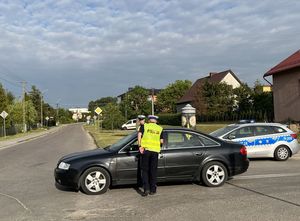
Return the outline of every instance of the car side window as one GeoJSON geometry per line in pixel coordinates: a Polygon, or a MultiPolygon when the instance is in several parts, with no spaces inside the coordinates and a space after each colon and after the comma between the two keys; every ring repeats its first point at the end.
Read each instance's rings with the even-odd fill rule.
{"type": "Polygon", "coordinates": [[[259,136],[263,135],[272,134],[273,132],[270,127],[264,126],[256,126],[255,129],[255,135],[259,136]]]}
{"type": "Polygon", "coordinates": [[[220,145],[218,143],[206,137],[202,136],[198,136],[198,137],[200,140],[204,145],[205,146],[215,146],[220,145]]]}
{"type": "Polygon", "coordinates": [[[134,141],[125,147],[122,151],[123,152],[132,152],[140,150],[139,149],[138,145],[138,141],[136,140],[134,141]]]}
{"type": "Polygon", "coordinates": [[[254,132],[253,127],[249,126],[245,126],[247,127],[243,127],[234,131],[227,136],[227,140],[229,138],[233,139],[237,139],[241,138],[254,136],[254,132]]]}
{"type": "Polygon", "coordinates": [[[274,127],[276,126],[272,127],[271,127],[273,131],[273,133],[283,133],[287,132],[287,131],[280,127],[274,127]]]}
{"type": "Polygon", "coordinates": [[[190,147],[199,146],[203,146],[203,144],[199,138],[198,135],[192,133],[182,132],[168,132],[167,135],[167,139],[168,149],[190,147]]]}

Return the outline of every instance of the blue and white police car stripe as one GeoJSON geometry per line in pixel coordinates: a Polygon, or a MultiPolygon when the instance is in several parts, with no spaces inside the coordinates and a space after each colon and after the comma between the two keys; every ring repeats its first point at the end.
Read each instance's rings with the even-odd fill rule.
{"type": "Polygon", "coordinates": [[[271,137],[255,139],[254,141],[244,140],[240,140],[239,142],[244,145],[247,146],[254,146],[267,145],[271,145],[276,143],[277,142],[281,141],[285,141],[289,143],[293,141],[295,139],[289,135],[284,135],[286,136],[271,137]]]}

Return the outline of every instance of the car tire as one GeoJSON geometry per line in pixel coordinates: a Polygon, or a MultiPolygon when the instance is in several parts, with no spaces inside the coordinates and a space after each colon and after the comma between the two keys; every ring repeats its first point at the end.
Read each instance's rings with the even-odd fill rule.
{"type": "Polygon", "coordinates": [[[227,181],[228,177],[228,173],[226,168],[222,163],[215,161],[205,164],[202,170],[202,175],[201,173],[202,180],[205,185],[209,187],[217,187],[221,186],[227,181]]]}
{"type": "Polygon", "coordinates": [[[87,169],[82,175],[80,179],[80,186],[83,192],[89,195],[96,195],[105,193],[109,187],[111,181],[109,173],[104,169],[100,167],[94,167],[87,169]]]}
{"type": "Polygon", "coordinates": [[[283,145],[281,145],[277,147],[274,152],[274,156],[275,160],[282,161],[286,161],[289,157],[290,155],[290,151],[288,147],[283,145]]]}

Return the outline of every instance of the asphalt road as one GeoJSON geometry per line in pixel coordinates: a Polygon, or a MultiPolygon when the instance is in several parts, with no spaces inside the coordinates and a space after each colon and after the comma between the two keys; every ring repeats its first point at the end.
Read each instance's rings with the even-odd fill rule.
{"type": "Polygon", "coordinates": [[[251,160],[248,172],[228,181],[223,187],[215,188],[209,188],[192,183],[159,185],[157,195],[143,198],[137,193],[133,186],[119,187],[109,190],[106,194],[97,196],[88,196],[80,192],[58,190],[54,185],[53,170],[59,158],[68,153],[95,148],[91,138],[85,133],[80,125],[70,125],[44,137],[8,148],[0,150],[0,220],[8,221],[13,220],[41,220],[45,221],[52,220],[170,220],[287,220],[300,220],[300,159],[299,155],[284,162],[278,162],[271,160],[251,160]]]}

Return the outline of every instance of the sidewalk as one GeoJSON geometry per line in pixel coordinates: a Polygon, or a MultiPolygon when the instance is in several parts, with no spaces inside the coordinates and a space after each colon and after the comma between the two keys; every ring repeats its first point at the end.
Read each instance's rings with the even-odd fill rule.
{"type": "Polygon", "coordinates": [[[21,136],[23,137],[14,138],[6,140],[0,141],[0,150],[5,149],[18,144],[32,140],[33,140],[46,135],[49,134],[53,133],[57,131],[63,127],[65,125],[62,125],[57,127],[51,128],[49,129],[44,131],[33,133],[27,135],[21,136]]]}

